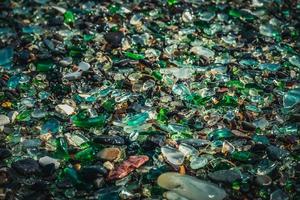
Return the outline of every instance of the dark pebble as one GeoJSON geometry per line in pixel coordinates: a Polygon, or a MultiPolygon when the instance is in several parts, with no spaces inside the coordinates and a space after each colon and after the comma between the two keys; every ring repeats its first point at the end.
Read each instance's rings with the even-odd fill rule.
{"type": "Polygon", "coordinates": [[[39,181],[35,182],[30,188],[33,190],[38,191],[46,190],[47,188],[47,183],[44,181],[39,181]]]}
{"type": "Polygon", "coordinates": [[[28,50],[24,50],[20,52],[19,57],[19,61],[21,64],[25,64],[28,63],[28,62],[30,58],[30,52],[28,50]]]}
{"type": "Polygon", "coordinates": [[[25,159],[19,160],[13,163],[12,164],[12,168],[18,172],[19,173],[23,175],[34,175],[39,173],[40,169],[38,162],[34,160],[31,158],[27,158],[25,159]]]}
{"type": "Polygon", "coordinates": [[[51,176],[52,175],[55,173],[55,164],[52,163],[44,166],[41,166],[41,170],[43,175],[47,177],[47,176],[51,176]]]}
{"type": "Polygon", "coordinates": [[[242,124],[242,129],[246,131],[255,131],[256,129],[256,127],[252,124],[248,122],[243,121],[242,124]]]}
{"type": "Polygon", "coordinates": [[[117,48],[121,46],[122,38],[123,40],[124,34],[121,32],[108,32],[108,33],[104,35],[104,37],[108,44],[110,44],[113,48],[117,48]]]}
{"type": "Polygon", "coordinates": [[[209,177],[213,180],[219,182],[231,183],[242,178],[242,174],[239,172],[235,170],[220,170],[208,174],[209,177]]]}
{"type": "Polygon", "coordinates": [[[63,180],[58,181],[56,184],[57,187],[61,189],[65,189],[72,188],[74,186],[72,182],[70,180],[66,179],[61,179],[63,180]]]}
{"type": "Polygon", "coordinates": [[[81,169],[79,175],[80,173],[80,175],[83,180],[88,182],[93,181],[100,177],[103,177],[101,176],[107,174],[107,172],[105,168],[97,166],[88,166],[90,167],[85,167],[81,169]]]}
{"type": "Polygon", "coordinates": [[[140,149],[140,146],[138,142],[132,142],[129,146],[128,144],[127,151],[128,156],[129,155],[133,155],[137,154],[139,149],[140,149]]]}
{"type": "Polygon", "coordinates": [[[94,138],[94,142],[98,144],[111,145],[124,145],[125,143],[125,141],[122,137],[118,136],[101,135],[99,136],[98,136],[94,138]]]}
{"type": "Polygon", "coordinates": [[[275,146],[270,146],[267,148],[268,156],[271,158],[269,159],[276,160],[280,160],[288,156],[289,154],[290,153],[286,150],[279,148],[275,146]]]}

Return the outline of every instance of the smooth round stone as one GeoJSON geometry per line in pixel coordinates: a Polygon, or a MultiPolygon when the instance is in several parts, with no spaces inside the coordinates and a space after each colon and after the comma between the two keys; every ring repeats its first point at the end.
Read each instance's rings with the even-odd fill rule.
{"type": "Polygon", "coordinates": [[[85,71],[89,70],[90,66],[90,64],[82,61],[82,63],[81,61],[78,65],[78,68],[83,71],[85,71]]]}
{"type": "Polygon", "coordinates": [[[32,175],[37,174],[40,170],[39,165],[37,161],[32,159],[33,158],[27,158],[25,159],[19,160],[15,162],[12,163],[12,168],[16,170],[19,173],[23,175],[32,175]]]}
{"type": "Polygon", "coordinates": [[[198,169],[202,168],[206,166],[208,162],[208,159],[205,157],[192,157],[190,161],[190,165],[191,169],[198,169]]]}
{"type": "Polygon", "coordinates": [[[242,175],[240,171],[236,170],[231,170],[231,169],[229,170],[221,170],[210,173],[208,175],[211,179],[218,182],[222,182],[231,183],[242,178],[242,175]]]}
{"type": "Polygon", "coordinates": [[[43,156],[45,157],[41,157],[39,160],[39,164],[43,167],[47,166],[48,165],[53,164],[55,167],[55,169],[58,169],[60,165],[60,162],[56,159],[52,158],[48,156],[43,156]]]}
{"type": "MultiPolygon", "coordinates": [[[[167,172],[159,176],[157,181],[159,186],[165,189],[167,189],[174,193],[178,194],[178,197],[183,197],[190,200],[221,200],[225,198],[226,197],[226,193],[224,190],[209,182],[201,180],[191,176],[186,175],[182,175],[178,173],[171,172],[167,172]]],[[[175,194],[171,193],[169,193],[170,200],[174,199],[175,194]]]]}
{"type": "Polygon", "coordinates": [[[199,154],[198,150],[193,147],[193,146],[183,143],[181,145],[180,143],[178,150],[184,154],[184,156],[188,156],[197,155],[199,154]]]}
{"type": "Polygon", "coordinates": [[[94,142],[99,144],[110,145],[123,145],[125,144],[125,140],[122,137],[118,136],[102,135],[98,136],[97,135],[94,139],[94,142]]]}
{"type": "Polygon", "coordinates": [[[120,158],[121,154],[121,151],[117,148],[106,148],[102,150],[97,154],[98,155],[96,156],[103,160],[105,160],[112,161],[117,159],[120,158]]]}
{"type": "Polygon", "coordinates": [[[8,117],[5,115],[0,115],[0,126],[2,126],[6,125],[10,123],[10,121],[9,117],[8,117]]]}
{"type": "Polygon", "coordinates": [[[270,177],[266,175],[258,175],[255,180],[256,180],[256,183],[261,186],[267,186],[271,184],[272,182],[272,181],[271,177],[270,177]]]}
{"type": "Polygon", "coordinates": [[[162,148],[161,146],[161,151],[163,155],[166,159],[169,162],[174,165],[179,165],[183,164],[184,160],[184,154],[176,149],[168,146],[163,146],[162,148]]]}

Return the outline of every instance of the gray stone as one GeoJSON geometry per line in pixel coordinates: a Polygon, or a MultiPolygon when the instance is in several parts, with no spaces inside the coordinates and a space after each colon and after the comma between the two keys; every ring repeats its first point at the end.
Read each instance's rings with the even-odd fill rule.
{"type": "Polygon", "coordinates": [[[221,188],[209,182],[198,179],[194,177],[173,172],[168,172],[159,176],[157,181],[159,186],[165,189],[170,190],[165,196],[170,200],[180,199],[185,200],[187,199],[192,200],[223,200],[226,196],[226,191],[221,188]]]}
{"type": "Polygon", "coordinates": [[[210,173],[209,174],[208,176],[213,180],[215,181],[222,182],[231,183],[237,180],[241,179],[242,175],[240,171],[232,169],[228,170],[221,170],[210,173]]]}
{"type": "Polygon", "coordinates": [[[0,115],[0,126],[2,126],[6,125],[10,123],[10,121],[9,117],[8,117],[5,115],[0,115]]]}
{"type": "Polygon", "coordinates": [[[56,159],[52,158],[48,156],[43,156],[45,157],[41,157],[39,160],[39,164],[44,167],[45,166],[49,165],[50,164],[54,164],[56,170],[57,169],[58,169],[60,165],[59,161],[56,159]]]}

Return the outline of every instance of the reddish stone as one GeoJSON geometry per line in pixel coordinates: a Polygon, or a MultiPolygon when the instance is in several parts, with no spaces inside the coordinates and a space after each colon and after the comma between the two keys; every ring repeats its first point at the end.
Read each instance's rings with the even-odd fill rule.
{"type": "Polygon", "coordinates": [[[148,156],[142,155],[138,155],[140,156],[130,156],[128,160],[125,161],[120,165],[109,173],[108,178],[108,180],[119,179],[120,179],[128,175],[129,173],[143,165],[143,164],[149,160],[148,156]]]}
{"type": "Polygon", "coordinates": [[[225,87],[222,87],[218,89],[218,92],[221,93],[228,92],[229,90],[229,89],[225,87]]]}

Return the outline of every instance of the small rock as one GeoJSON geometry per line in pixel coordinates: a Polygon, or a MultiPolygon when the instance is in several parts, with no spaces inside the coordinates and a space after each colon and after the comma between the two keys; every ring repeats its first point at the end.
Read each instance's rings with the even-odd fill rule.
{"type": "Polygon", "coordinates": [[[144,155],[139,155],[137,156],[130,156],[129,159],[120,164],[118,167],[111,171],[108,177],[109,180],[118,179],[120,179],[128,175],[129,173],[143,165],[143,164],[149,160],[149,157],[144,155]]]}
{"type": "Polygon", "coordinates": [[[97,178],[102,177],[102,175],[106,174],[107,171],[103,168],[102,170],[100,167],[96,166],[89,166],[87,167],[83,167],[80,171],[80,175],[84,180],[89,182],[92,181],[96,180],[97,178]]]}
{"type": "Polygon", "coordinates": [[[12,168],[16,170],[19,173],[26,176],[30,175],[34,175],[38,173],[40,170],[39,165],[37,161],[32,159],[33,158],[24,158],[26,159],[19,160],[15,162],[12,163],[12,168]]]}
{"type": "Polygon", "coordinates": [[[6,125],[10,123],[10,121],[9,117],[8,117],[5,115],[0,115],[0,126],[2,126],[6,125]]]}
{"type": "Polygon", "coordinates": [[[48,156],[43,156],[45,157],[41,157],[39,160],[39,164],[43,167],[44,167],[50,164],[54,164],[56,170],[57,169],[58,169],[60,165],[60,162],[56,159],[52,158],[48,156]]]}
{"type": "Polygon", "coordinates": [[[102,150],[97,154],[97,158],[98,157],[103,160],[113,161],[114,160],[119,159],[121,155],[121,151],[117,148],[106,148],[102,150]]]}
{"type": "Polygon", "coordinates": [[[166,197],[169,197],[169,200],[179,199],[178,198],[174,198],[175,194],[173,194],[176,193],[178,197],[185,197],[183,198],[179,198],[180,199],[184,199],[184,198],[191,200],[221,200],[225,198],[227,196],[225,191],[224,190],[209,182],[201,180],[191,176],[186,175],[182,175],[178,173],[171,172],[167,172],[159,176],[157,181],[159,186],[166,189],[170,190],[170,192],[175,192],[167,194],[166,197]]]}
{"type": "Polygon", "coordinates": [[[101,136],[97,136],[94,138],[94,142],[99,144],[110,145],[123,145],[125,144],[125,140],[121,137],[119,136],[103,135],[99,135],[101,136]]]}
{"type": "Polygon", "coordinates": [[[248,122],[244,121],[243,121],[241,125],[242,125],[242,129],[246,131],[251,131],[251,132],[256,130],[256,127],[252,124],[248,122]]]}
{"type": "Polygon", "coordinates": [[[289,155],[289,152],[286,150],[285,150],[272,145],[268,147],[267,150],[269,157],[274,160],[281,160],[289,155]]]}
{"type": "Polygon", "coordinates": [[[113,48],[117,48],[121,46],[121,43],[124,37],[124,34],[121,32],[109,32],[105,34],[104,37],[108,44],[110,44],[113,48]]]}
{"type": "Polygon", "coordinates": [[[78,68],[83,71],[85,71],[89,70],[90,66],[90,64],[82,61],[82,63],[81,61],[78,65],[78,68]]]}
{"type": "Polygon", "coordinates": [[[231,183],[242,178],[242,175],[240,171],[236,170],[229,169],[231,170],[221,170],[209,173],[208,176],[213,180],[218,182],[222,182],[231,183]]]}

